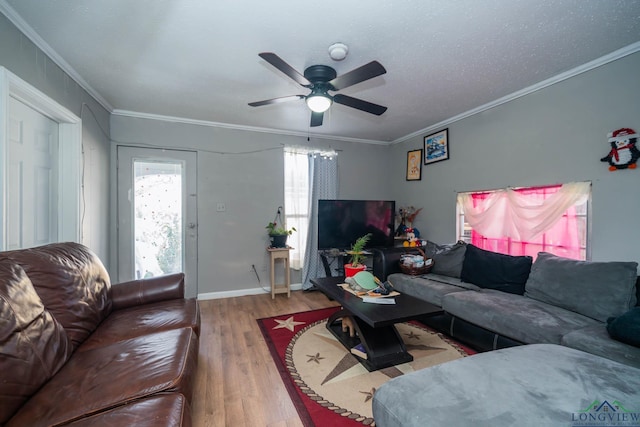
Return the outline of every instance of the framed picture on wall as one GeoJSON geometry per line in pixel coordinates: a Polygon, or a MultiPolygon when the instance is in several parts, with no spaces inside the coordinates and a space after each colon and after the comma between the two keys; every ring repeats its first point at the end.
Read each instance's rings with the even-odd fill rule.
{"type": "Polygon", "coordinates": [[[421,180],[422,164],[422,157],[423,149],[418,149],[416,150],[408,151],[407,156],[406,181],[410,181],[417,180],[421,180]]]}
{"type": "Polygon", "coordinates": [[[424,137],[424,163],[425,165],[449,159],[449,149],[448,128],[441,131],[424,137]]]}

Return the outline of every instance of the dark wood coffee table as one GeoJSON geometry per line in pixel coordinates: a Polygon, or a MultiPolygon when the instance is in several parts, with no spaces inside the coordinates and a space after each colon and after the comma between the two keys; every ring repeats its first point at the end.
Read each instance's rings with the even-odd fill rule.
{"type": "Polygon", "coordinates": [[[349,350],[361,342],[367,354],[367,359],[358,357],[361,363],[370,371],[376,370],[412,361],[413,357],[408,353],[403,341],[394,325],[403,322],[425,316],[432,316],[444,313],[442,308],[406,294],[395,296],[396,304],[386,305],[363,302],[361,298],[343,289],[338,285],[344,283],[345,277],[327,277],[310,280],[314,285],[328,297],[341,304],[342,308],[328,319],[326,326],[339,341],[349,350]],[[356,337],[350,337],[349,332],[342,332],[342,319],[346,317],[350,317],[357,332],[356,337]]]}

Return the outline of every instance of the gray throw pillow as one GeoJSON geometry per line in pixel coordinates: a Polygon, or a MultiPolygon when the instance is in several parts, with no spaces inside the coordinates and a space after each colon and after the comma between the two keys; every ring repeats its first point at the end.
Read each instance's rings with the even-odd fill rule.
{"type": "Polygon", "coordinates": [[[580,261],[561,257],[548,253],[540,252],[532,267],[531,272],[525,286],[525,296],[534,299],[567,309],[591,318],[604,322],[610,317],[616,317],[625,313],[636,304],[635,286],[638,263],[634,262],[598,262],[580,261]]]}
{"type": "Polygon", "coordinates": [[[422,248],[428,258],[432,258],[434,261],[434,265],[431,271],[433,273],[451,277],[461,278],[460,277],[466,250],[466,243],[463,241],[459,241],[454,244],[448,244],[442,245],[429,241],[427,241],[426,245],[422,248]]]}

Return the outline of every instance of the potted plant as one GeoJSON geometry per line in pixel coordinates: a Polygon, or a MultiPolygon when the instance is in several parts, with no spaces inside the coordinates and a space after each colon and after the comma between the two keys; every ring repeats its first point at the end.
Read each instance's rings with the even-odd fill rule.
{"type": "Polygon", "coordinates": [[[282,248],[286,247],[287,238],[295,231],[297,231],[294,226],[287,230],[284,226],[279,226],[275,221],[270,223],[265,227],[268,229],[268,233],[271,240],[271,247],[278,248],[282,248]]]}
{"type": "Polygon", "coordinates": [[[364,249],[366,245],[369,241],[372,235],[370,232],[355,241],[351,248],[347,253],[351,256],[349,263],[344,265],[345,273],[345,277],[351,277],[360,271],[366,270],[366,266],[362,262],[366,255],[364,253],[364,249]]]}

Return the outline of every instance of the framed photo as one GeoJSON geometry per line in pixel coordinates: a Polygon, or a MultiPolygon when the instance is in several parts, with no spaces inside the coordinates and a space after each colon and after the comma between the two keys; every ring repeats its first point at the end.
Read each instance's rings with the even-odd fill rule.
{"type": "Polygon", "coordinates": [[[416,149],[418,150],[408,151],[407,155],[407,159],[406,180],[409,181],[417,180],[421,180],[422,164],[422,157],[423,149],[416,149]]]}
{"type": "Polygon", "coordinates": [[[425,165],[449,159],[449,151],[448,128],[436,133],[424,137],[424,163],[425,165]]]}

